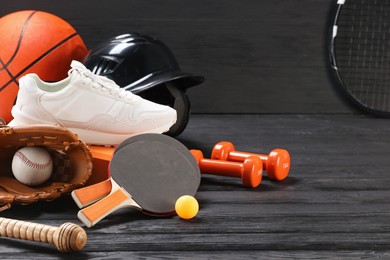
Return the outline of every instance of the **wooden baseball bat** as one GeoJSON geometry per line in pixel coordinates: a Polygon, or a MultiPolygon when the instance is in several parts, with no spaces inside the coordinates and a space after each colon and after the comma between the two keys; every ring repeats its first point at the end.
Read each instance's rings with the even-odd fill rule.
{"type": "Polygon", "coordinates": [[[5,218],[0,217],[0,236],[33,241],[54,244],[60,252],[73,252],[81,250],[85,246],[87,239],[87,235],[84,229],[77,225],[69,222],[65,223],[58,227],[23,221],[5,218]]]}

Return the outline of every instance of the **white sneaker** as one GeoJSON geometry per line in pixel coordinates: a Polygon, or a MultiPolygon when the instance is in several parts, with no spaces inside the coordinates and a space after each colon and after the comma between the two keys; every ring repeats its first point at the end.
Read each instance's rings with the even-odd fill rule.
{"type": "Polygon", "coordinates": [[[12,126],[34,124],[53,124],[66,127],[73,132],[78,134],[79,138],[89,144],[108,145],[116,145],[131,136],[143,133],[164,133],[176,122],[176,111],[168,106],[160,105],[144,99],[121,88],[112,81],[104,77],[95,75],[79,62],[73,61],[67,78],[61,81],[53,83],[44,82],[35,74],[28,74],[19,80],[19,90],[16,103],[12,110],[13,119],[8,125],[12,126]]]}

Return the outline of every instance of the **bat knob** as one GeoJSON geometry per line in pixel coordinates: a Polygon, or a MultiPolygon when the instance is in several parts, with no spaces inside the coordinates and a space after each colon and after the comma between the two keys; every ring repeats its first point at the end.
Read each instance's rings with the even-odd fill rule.
{"type": "Polygon", "coordinates": [[[77,225],[69,222],[63,224],[56,230],[54,234],[53,241],[58,250],[62,252],[73,252],[80,251],[85,245],[87,241],[87,235],[84,229],[77,225]]]}

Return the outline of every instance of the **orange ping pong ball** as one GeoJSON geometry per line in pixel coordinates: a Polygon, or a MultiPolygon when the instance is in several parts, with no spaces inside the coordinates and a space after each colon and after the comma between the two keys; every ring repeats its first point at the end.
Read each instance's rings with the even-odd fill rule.
{"type": "Polygon", "coordinates": [[[178,216],[183,219],[190,219],[194,217],[195,217],[198,212],[199,208],[199,205],[196,199],[192,196],[188,195],[183,195],[185,196],[181,196],[176,202],[175,205],[175,209],[178,216]]]}

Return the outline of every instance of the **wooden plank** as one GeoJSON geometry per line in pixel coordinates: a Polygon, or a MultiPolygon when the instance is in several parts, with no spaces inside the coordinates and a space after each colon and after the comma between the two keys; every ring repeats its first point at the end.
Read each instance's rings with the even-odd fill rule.
{"type": "MultiPolygon", "coordinates": [[[[93,252],[143,251],[167,251],[167,256],[171,250],[176,251],[207,251],[221,252],[226,251],[251,251],[276,250],[296,251],[305,250],[313,250],[314,247],[316,251],[329,250],[348,250],[353,251],[370,250],[386,251],[389,247],[389,234],[383,233],[378,234],[368,233],[353,233],[353,239],[351,239],[351,233],[322,233],[318,234],[312,233],[305,233],[299,234],[295,233],[263,233],[207,234],[140,234],[136,233],[126,234],[121,233],[102,236],[90,236],[87,244],[82,253],[93,252]]],[[[22,243],[8,239],[2,239],[2,245],[0,245],[0,250],[5,253],[15,253],[15,246],[10,246],[17,244],[22,249],[22,253],[37,250],[49,254],[54,252],[53,248],[31,242],[22,243]]]]}
{"type": "MultiPolygon", "coordinates": [[[[88,258],[172,258],[221,259],[276,258],[323,259],[388,258],[390,253],[390,213],[388,205],[390,190],[387,179],[390,167],[388,144],[390,140],[388,133],[390,121],[358,115],[193,115],[187,129],[179,138],[189,148],[200,148],[209,154],[213,145],[219,140],[232,140],[243,150],[257,150],[268,151],[279,145],[288,149],[292,157],[292,167],[290,175],[285,181],[277,182],[265,178],[257,189],[243,188],[239,179],[204,175],[197,197],[201,208],[197,217],[189,221],[180,220],[178,216],[167,218],[148,217],[135,210],[123,209],[113,214],[93,228],[87,230],[89,240],[85,249],[76,256],[88,258]]],[[[52,202],[38,203],[28,206],[16,206],[2,213],[2,217],[10,217],[58,226],[66,220],[80,224],[76,216],[77,208],[71,199],[67,197],[52,202]]],[[[2,238],[0,245],[3,259],[14,259],[17,254],[33,258],[58,258],[58,252],[52,247],[29,242],[23,242],[2,238]]]]}
{"type": "MultiPolygon", "coordinates": [[[[168,253],[165,251],[126,251],[104,252],[91,252],[75,254],[72,255],[73,258],[86,258],[99,259],[103,258],[110,259],[114,258],[121,259],[127,258],[128,259],[208,259],[212,258],[217,260],[222,259],[229,259],[233,258],[238,260],[255,259],[259,258],[280,260],[291,259],[357,259],[359,258],[376,259],[374,258],[385,259],[390,257],[390,251],[368,250],[351,251],[345,250],[329,250],[315,251],[311,250],[291,251],[286,250],[282,251],[263,250],[261,251],[228,251],[219,252],[198,250],[196,251],[171,251],[168,253]]],[[[48,259],[49,250],[42,253],[27,252],[23,253],[23,257],[31,259],[38,258],[43,258],[48,259]]],[[[15,252],[10,252],[1,254],[7,259],[13,259],[15,252]]],[[[59,257],[51,257],[54,259],[59,257]]]]}
{"type": "MultiPolygon", "coordinates": [[[[191,251],[236,251],[287,250],[311,250],[314,248],[320,250],[388,250],[389,246],[389,235],[383,233],[379,234],[365,233],[354,233],[354,239],[351,239],[351,233],[328,233],[323,233],[317,234],[311,233],[307,233],[300,235],[296,233],[263,233],[209,234],[137,234],[139,233],[125,234],[121,233],[102,236],[90,236],[89,241],[83,252],[115,252],[124,250],[127,251],[171,251],[174,247],[175,251],[187,250],[191,247],[191,251]]],[[[14,249],[8,249],[2,245],[6,252],[14,249]]],[[[9,246],[11,241],[4,239],[9,246]]],[[[29,244],[30,248],[34,245],[29,244]]]]}

